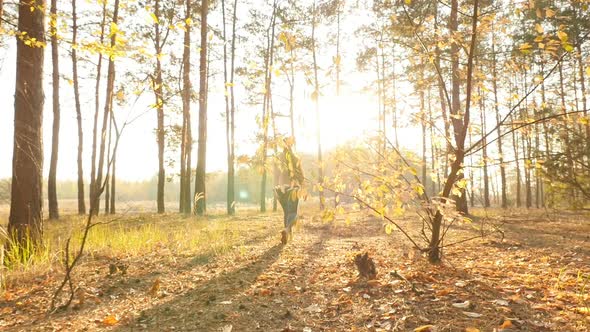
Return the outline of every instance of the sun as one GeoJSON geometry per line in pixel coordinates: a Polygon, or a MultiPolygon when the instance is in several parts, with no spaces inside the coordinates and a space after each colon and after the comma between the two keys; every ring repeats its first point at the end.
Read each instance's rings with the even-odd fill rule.
{"type": "MultiPolygon", "coordinates": [[[[360,140],[378,131],[379,125],[377,120],[378,116],[378,106],[375,96],[360,94],[349,94],[335,95],[322,95],[319,100],[321,131],[321,141],[323,150],[329,150],[337,146],[356,140],[360,140]]],[[[314,102],[308,99],[305,104],[305,109],[309,111],[302,116],[303,122],[304,132],[298,135],[298,147],[302,150],[308,152],[317,152],[317,121],[314,102]]]]}

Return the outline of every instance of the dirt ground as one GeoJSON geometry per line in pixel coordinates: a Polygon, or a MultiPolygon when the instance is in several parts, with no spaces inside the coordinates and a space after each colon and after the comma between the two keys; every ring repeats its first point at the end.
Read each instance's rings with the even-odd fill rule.
{"type": "MultiPolygon", "coordinates": [[[[56,269],[23,281],[17,286],[9,286],[0,302],[0,329],[8,331],[257,331],[418,331],[558,331],[590,331],[590,218],[573,213],[534,211],[495,215],[451,228],[446,243],[450,244],[478,235],[475,227],[485,222],[493,223],[501,232],[446,248],[442,264],[431,266],[397,230],[388,236],[383,230],[383,222],[370,217],[360,217],[347,226],[343,221],[328,223],[314,221],[309,215],[300,221],[293,241],[284,246],[279,242],[280,218],[278,214],[242,217],[233,220],[241,232],[241,241],[226,252],[215,256],[175,251],[172,245],[163,244],[153,251],[132,257],[87,256],[74,277],[79,288],[72,308],[46,315],[47,302],[61,276],[61,270],[56,269]],[[378,274],[374,281],[360,280],[353,259],[356,254],[368,252],[375,262],[378,274]],[[125,267],[113,270],[112,265],[125,267]]],[[[416,233],[415,221],[408,218],[399,222],[416,233]]]]}

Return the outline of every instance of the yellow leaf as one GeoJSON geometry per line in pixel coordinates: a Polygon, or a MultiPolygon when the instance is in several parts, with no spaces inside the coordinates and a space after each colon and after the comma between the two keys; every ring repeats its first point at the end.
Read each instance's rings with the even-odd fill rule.
{"type": "Polygon", "coordinates": [[[118,319],[113,315],[109,315],[103,319],[102,323],[109,326],[112,326],[118,323],[118,319]]]}
{"type": "Polygon", "coordinates": [[[530,50],[532,47],[532,45],[528,43],[524,43],[519,46],[519,50],[523,51],[530,50]]]}
{"type": "Polygon", "coordinates": [[[555,11],[549,8],[547,8],[545,12],[546,17],[549,18],[555,16],[555,11]]]}
{"type": "Polygon", "coordinates": [[[155,13],[150,13],[150,17],[151,17],[154,23],[159,24],[159,20],[157,16],[156,17],[155,13]]]}
{"type": "Polygon", "coordinates": [[[33,6],[32,7],[31,5],[30,10],[32,13],[35,9],[35,7],[33,6]]]}
{"type": "Polygon", "coordinates": [[[543,34],[544,32],[544,30],[542,26],[541,26],[538,22],[535,26],[536,31],[540,34],[543,34]]]}
{"type": "Polygon", "coordinates": [[[413,331],[416,332],[431,332],[434,325],[424,325],[414,329],[413,331]]]}
{"type": "Polygon", "coordinates": [[[188,26],[192,25],[192,21],[193,22],[191,18],[187,18],[185,21],[186,25],[188,26]]]}
{"type": "Polygon", "coordinates": [[[405,0],[405,4],[407,5],[411,5],[411,0],[405,0]]]}
{"type": "Polygon", "coordinates": [[[395,226],[389,223],[388,222],[385,226],[385,231],[387,235],[389,235],[395,230],[395,226]]]}
{"type": "Polygon", "coordinates": [[[568,38],[567,32],[566,34],[564,31],[558,31],[557,34],[558,38],[563,42],[567,42],[568,38]]]}
{"type": "Polygon", "coordinates": [[[575,309],[577,310],[576,311],[581,314],[586,315],[590,315],[590,307],[579,307],[575,309]]]}
{"type": "Polygon", "coordinates": [[[480,332],[480,330],[476,328],[471,327],[467,327],[466,329],[465,327],[465,332],[480,332]]]}

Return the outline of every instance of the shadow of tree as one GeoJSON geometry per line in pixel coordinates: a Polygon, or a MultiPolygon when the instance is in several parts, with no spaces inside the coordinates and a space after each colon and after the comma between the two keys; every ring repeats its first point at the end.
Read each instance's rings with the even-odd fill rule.
{"type": "MultiPolygon", "coordinates": [[[[222,273],[218,276],[182,294],[142,312],[136,319],[127,326],[122,325],[114,330],[121,331],[143,329],[158,331],[171,329],[193,331],[203,330],[202,324],[207,316],[214,319],[222,320],[226,318],[223,313],[206,312],[206,310],[192,311],[186,309],[189,307],[200,308],[198,307],[211,308],[225,296],[242,292],[255,282],[257,278],[261,274],[279,258],[284,246],[278,243],[267,250],[254,261],[249,263],[238,269],[222,273]]],[[[195,257],[188,266],[198,264],[200,257],[195,257]]]]}

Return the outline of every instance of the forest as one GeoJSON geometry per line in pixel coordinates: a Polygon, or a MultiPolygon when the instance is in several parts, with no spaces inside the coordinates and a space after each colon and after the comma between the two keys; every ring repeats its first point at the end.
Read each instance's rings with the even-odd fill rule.
{"type": "Polygon", "coordinates": [[[13,331],[430,331],[590,331],[590,21],[590,0],[17,0],[0,2],[0,103],[6,111],[0,114],[0,330],[13,331]]]}

